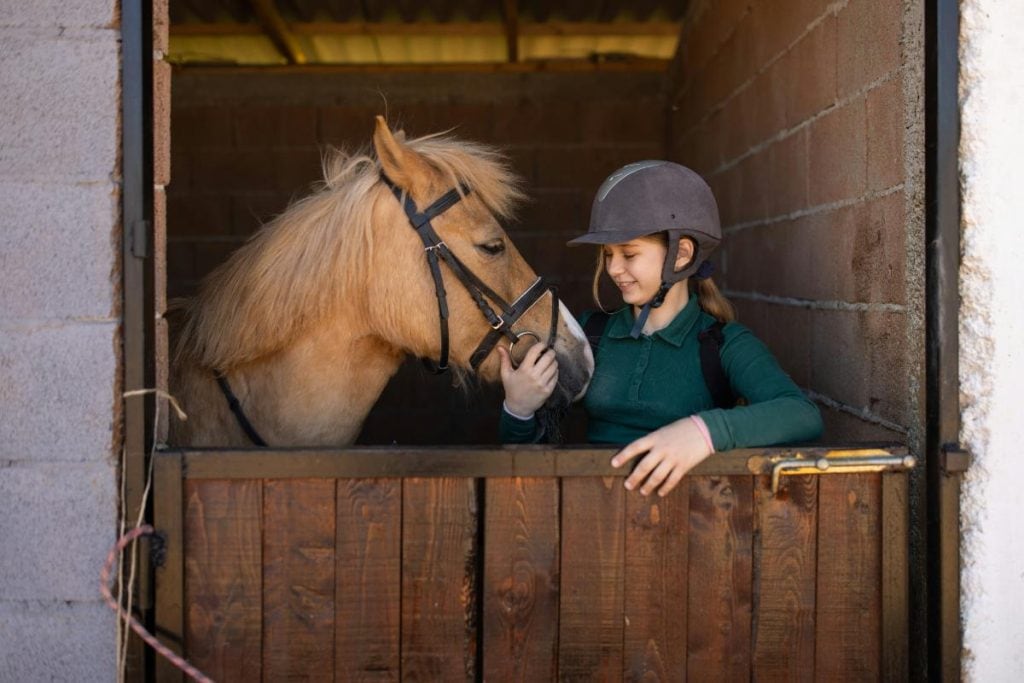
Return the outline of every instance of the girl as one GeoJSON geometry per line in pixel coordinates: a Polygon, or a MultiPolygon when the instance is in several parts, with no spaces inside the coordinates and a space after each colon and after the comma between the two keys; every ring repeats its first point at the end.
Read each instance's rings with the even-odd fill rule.
{"type": "MultiPolygon", "coordinates": [[[[781,369],[769,351],[746,327],[734,322],[734,310],[710,279],[712,268],[706,258],[722,239],[717,206],[709,186],[692,170],[668,161],[645,161],[627,165],[604,180],[594,201],[589,231],[569,244],[597,244],[601,248],[594,280],[595,301],[602,271],[618,286],[626,306],[608,316],[600,312],[582,316],[585,328],[598,327],[594,377],[583,400],[588,417],[588,442],[626,445],[611,462],[617,468],[641,457],[624,487],[665,496],[691,468],[715,451],[818,439],[823,427],[818,409],[781,369]],[[592,315],[604,316],[596,326],[592,315]]],[[[553,352],[536,343],[515,368],[508,350],[500,348],[505,399],[501,421],[501,438],[506,443],[534,442],[543,438],[534,413],[543,405],[555,386],[558,369],[553,352]]]]}

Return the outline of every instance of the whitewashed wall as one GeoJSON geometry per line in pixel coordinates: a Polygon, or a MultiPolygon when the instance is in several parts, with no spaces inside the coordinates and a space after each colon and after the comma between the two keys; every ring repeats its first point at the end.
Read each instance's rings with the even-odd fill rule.
{"type": "Polygon", "coordinates": [[[962,505],[962,606],[965,679],[979,682],[1024,681],[1024,422],[1024,69],[1024,2],[1013,0],[962,0],[961,5],[961,166],[963,194],[960,345],[962,440],[977,458],[966,476],[962,505]]]}
{"type": "Polygon", "coordinates": [[[119,403],[115,395],[119,364],[118,292],[119,194],[119,26],[116,0],[0,0],[0,681],[111,681],[115,675],[115,619],[98,597],[98,570],[115,535],[117,494],[114,422],[119,403]]]}

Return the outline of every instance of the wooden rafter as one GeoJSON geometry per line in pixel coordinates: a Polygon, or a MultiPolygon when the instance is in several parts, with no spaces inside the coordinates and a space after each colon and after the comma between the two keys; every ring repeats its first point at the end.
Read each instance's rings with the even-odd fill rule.
{"type": "MultiPolygon", "coordinates": [[[[316,22],[291,24],[287,27],[293,35],[441,35],[491,36],[506,35],[506,27],[503,23],[478,21],[463,22],[418,22],[410,24],[395,22],[316,22]]],[[[678,34],[680,25],[676,22],[557,22],[517,22],[516,31],[519,36],[672,36],[678,34]]],[[[248,35],[264,33],[259,25],[247,23],[216,22],[212,23],[186,23],[172,26],[172,31],[177,35],[248,35]]]]}
{"type": "Polygon", "coordinates": [[[281,16],[272,0],[249,0],[254,13],[260,25],[277,48],[290,64],[306,64],[308,60],[303,50],[290,30],[288,25],[281,16]]]}
{"type": "Polygon", "coordinates": [[[508,62],[515,63],[519,61],[518,50],[518,9],[517,0],[503,0],[502,5],[503,20],[507,47],[508,62]]]}

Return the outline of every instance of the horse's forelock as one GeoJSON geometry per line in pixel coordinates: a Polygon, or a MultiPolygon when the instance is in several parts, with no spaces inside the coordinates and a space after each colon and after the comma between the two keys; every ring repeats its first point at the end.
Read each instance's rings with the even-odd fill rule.
{"type": "MultiPolygon", "coordinates": [[[[324,177],[314,193],[296,202],[262,228],[205,279],[198,296],[189,307],[178,350],[179,360],[187,357],[204,366],[224,371],[243,363],[253,361],[284,348],[311,325],[336,313],[336,305],[354,295],[370,280],[359,264],[371,263],[374,242],[372,189],[379,178],[379,165],[364,149],[352,154],[342,150],[327,149],[322,159],[324,177]]],[[[464,182],[493,214],[507,219],[523,196],[520,178],[511,170],[504,156],[491,147],[433,134],[406,142],[455,186],[464,182]]]]}

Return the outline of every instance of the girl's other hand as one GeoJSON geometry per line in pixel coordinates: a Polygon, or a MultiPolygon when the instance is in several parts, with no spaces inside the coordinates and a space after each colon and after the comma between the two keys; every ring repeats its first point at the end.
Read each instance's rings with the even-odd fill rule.
{"type": "Polygon", "coordinates": [[[520,416],[530,416],[538,410],[552,393],[557,384],[558,368],[555,351],[539,343],[533,345],[527,352],[518,368],[514,368],[508,350],[502,346],[498,347],[501,366],[501,377],[505,392],[505,404],[509,411],[520,416]]]}
{"type": "Polygon", "coordinates": [[[641,495],[648,495],[660,486],[657,493],[663,497],[673,490],[687,472],[713,452],[693,418],[687,417],[676,421],[632,442],[613,457],[611,464],[617,468],[640,456],[644,456],[625,482],[625,488],[632,490],[640,486],[641,495]]]}

